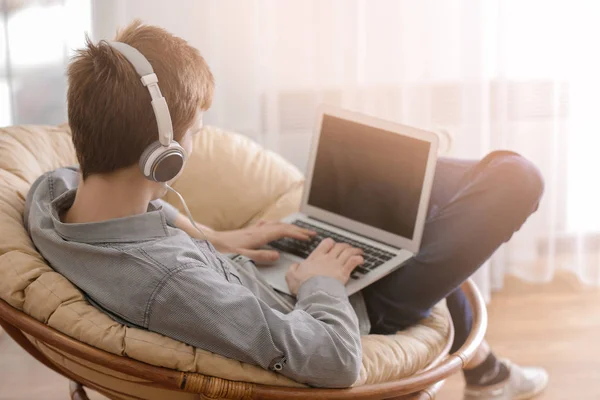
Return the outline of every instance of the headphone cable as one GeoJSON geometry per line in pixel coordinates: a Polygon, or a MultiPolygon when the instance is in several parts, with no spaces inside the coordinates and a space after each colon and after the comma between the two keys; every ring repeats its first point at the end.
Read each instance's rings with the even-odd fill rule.
{"type": "MultiPolygon", "coordinates": [[[[282,307],[290,312],[294,309],[294,306],[289,302],[278,296],[276,292],[272,288],[268,287],[256,277],[244,270],[244,267],[240,265],[236,270],[255,282],[262,288],[264,292],[268,293],[271,298],[278,303],[282,307]]],[[[195,222],[188,207],[182,195],[174,189],[165,183],[164,185],[166,189],[177,195],[183,206],[188,218],[195,229],[199,231],[207,242],[208,242],[207,236],[205,234],[199,227],[195,222]]]]}
{"type": "Polygon", "coordinates": [[[205,241],[209,242],[209,241],[206,235],[202,229],[196,224],[186,203],[182,195],[177,191],[165,183],[164,185],[166,189],[177,195],[179,199],[183,206],[189,220],[195,229],[200,232],[203,237],[205,241]]]}

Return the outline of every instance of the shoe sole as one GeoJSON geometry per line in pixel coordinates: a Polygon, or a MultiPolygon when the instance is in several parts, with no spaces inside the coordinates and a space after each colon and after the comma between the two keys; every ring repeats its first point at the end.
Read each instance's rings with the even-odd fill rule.
{"type": "MultiPolygon", "coordinates": [[[[529,400],[537,396],[543,392],[546,388],[549,381],[548,375],[545,375],[543,380],[531,391],[527,393],[523,393],[518,395],[513,395],[512,400],[529,400]]],[[[468,400],[470,398],[478,398],[480,393],[469,393],[465,390],[464,396],[464,400],[468,400]]]]}
{"type": "Polygon", "coordinates": [[[513,400],[527,400],[532,399],[532,398],[537,396],[543,392],[547,386],[549,380],[548,375],[545,375],[544,380],[531,392],[524,394],[519,395],[513,398],[513,400]]]}

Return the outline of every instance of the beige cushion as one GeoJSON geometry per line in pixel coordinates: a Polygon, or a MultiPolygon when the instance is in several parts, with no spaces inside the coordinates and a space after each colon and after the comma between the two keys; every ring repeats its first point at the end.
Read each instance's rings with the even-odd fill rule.
{"type": "MultiPolygon", "coordinates": [[[[183,174],[173,186],[177,190],[183,194],[192,214],[197,221],[219,230],[235,229],[244,226],[262,216],[274,206],[283,215],[300,203],[295,201],[279,202],[292,190],[301,186],[304,180],[302,174],[293,166],[276,154],[266,150],[246,137],[228,133],[218,129],[207,127],[202,134],[195,137],[194,150],[183,174]]],[[[169,193],[166,199],[183,211],[182,207],[174,194],[169,193]]]]}
{"type": "MultiPolygon", "coordinates": [[[[129,357],[154,365],[190,372],[196,372],[228,379],[275,385],[302,386],[276,373],[202,350],[149,331],[126,327],[114,321],[88,303],[79,291],[66,279],[51,269],[36,251],[23,226],[22,217],[25,196],[32,182],[45,171],[77,163],[67,127],[22,126],[0,129],[0,230],[3,234],[0,240],[0,298],[53,328],[83,342],[112,353],[129,357]]],[[[269,152],[242,136],[207,127],[195,141],[195,151],[185,172],[176,186],[186,198],[196,219],[218,229],[239,228],[260,218],[277,219],[298,209],[304,179],[296,169],[274,153],[269,152]]],[[[411,375],[429,365],[440,353],[449,338],[449,321],[447,309],[440,303],[431,316],[420,324],[398,334],[389,336],[371,335],[363,337],[363,366],[357,384],[381,382],[411,375]]]]}

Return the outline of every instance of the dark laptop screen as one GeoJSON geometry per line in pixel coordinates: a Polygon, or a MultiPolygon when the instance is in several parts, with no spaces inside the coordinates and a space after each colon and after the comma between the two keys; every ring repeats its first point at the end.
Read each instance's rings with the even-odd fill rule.
{"type": "Polygon", "coordinates": [[[431,143],[365,125],[324,114],[308,201],[310,205],[400,236],[412,240],[415,226],[430,147],[431,143]]]}

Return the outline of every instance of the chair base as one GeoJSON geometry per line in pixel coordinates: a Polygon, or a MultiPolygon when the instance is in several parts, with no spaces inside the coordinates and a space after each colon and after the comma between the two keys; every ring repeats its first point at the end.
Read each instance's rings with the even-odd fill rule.
{"type": "MultiPolygon", "coordinates": [[[[417,393],[399,397],[384,399],[387,400],[433,400],[436,398],[437,394],[443,385],[445,381],[441,381],[428,388],[417,393]]],[[[90,400],[87,394],[83,385],[76,381],[70,380],[69,382],[70,400],[90,400]]]]}
{"type": "Polygon", "coordinates": [[[84,388],[80,383],[70,380],[69,383],[70,399],[73,400],[89,400],[89,398],[86,393],[84,388]]]}

